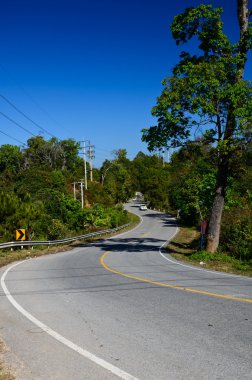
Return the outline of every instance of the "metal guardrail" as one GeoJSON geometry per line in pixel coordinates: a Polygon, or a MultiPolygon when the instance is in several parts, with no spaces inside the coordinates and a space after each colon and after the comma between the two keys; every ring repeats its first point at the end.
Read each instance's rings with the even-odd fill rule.
{"type": "Polygon", "coordinates": [[[17,241],[2,243],[0,245],[0,249],[11,248],[17,247],[45,245],[50,246],[50,245],[59,244],[70,243],[77,240],[83,240],[92,237],[103,235],[109,233],[110,233],[116,232],[130,225],[130,223],[129,223],[116,228],[100,231],[95,232],[87,234],[69,238],[59,240],[43,241],[17,241]]]}

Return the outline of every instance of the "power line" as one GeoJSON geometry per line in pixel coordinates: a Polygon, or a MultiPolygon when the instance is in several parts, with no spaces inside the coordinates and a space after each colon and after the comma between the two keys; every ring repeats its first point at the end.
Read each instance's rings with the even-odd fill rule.
{"type": "Polygon", "coordinates": [[[15,138],[0,130],[0,134],[1,133],[6,136],[22,144],[22,145],[26,145],[24,143],[19,140],[15,138]]]}
{"type": "Polygon", "coordinates": [[[14,124],[16,125],[28,133],[35,137],[35,135],[27,129],[22,126],[18,123],[16,122],[12,119],[2,112],[0,110],[0,114],[10,121],[14,124]]]}
{"type": "Polygon", "coordinates": [[[97,149],[102,151],[107,152],[111,154],[112,154],[112,151],[111,150],[103,149],[105,148],[96,147],[97,149]]]}
{"type": "MultiPolygon", "coordinates": [[[[48,117],[55,123],[63,129],[65,128],[54,118],[50,115],[48,111],[41,107],[39,103],[25,90],[23,86],[22,87],[16,78],[10,71],[5,68],[1,62],[0,63],[0,67],[8,76],[22,91],[26,96],[26,97],[30,99],[37,108],[48,117]]],[[[66,130],[69,132],[71,131],[66,130]]]]}
{"type": "Polygon", "coordinates": [[[53,135],[41,126],[34,121],[23,112],[16,107],[13,103],[4,96],[1,94],[0,93],[0,97],[3,99],[10,105],[18,112],[23,116],[29,121],[46,133],[52,137],[54,137],[53,135]]]}

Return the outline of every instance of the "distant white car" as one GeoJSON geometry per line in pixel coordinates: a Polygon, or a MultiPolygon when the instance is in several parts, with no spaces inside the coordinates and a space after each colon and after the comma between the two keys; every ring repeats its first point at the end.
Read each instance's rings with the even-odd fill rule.
{"type": "Polygon", "coordinates": [[[147,210],[147,206],[145,205],[140,205],[139,208],[139,210],[143,211],[147,210]]]}

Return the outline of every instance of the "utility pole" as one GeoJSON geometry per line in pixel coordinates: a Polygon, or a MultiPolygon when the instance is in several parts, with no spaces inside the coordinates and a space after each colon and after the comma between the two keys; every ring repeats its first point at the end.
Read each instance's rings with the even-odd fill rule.
{"type": "Polygon", "coordinates": [[[160,161],[162,161],[163,168],[165,165],[164,154],[164,150],[161,151],[163,152],[159,151],[157,154],[157,158],[158,157],[160,161]]]}
{"type": "Polygon", "coordinates": [[[90,180],[92,183],[93,179],[93,166],[92,161],[94,157],[94,145],[90,145],[89,148],[89,157],[90,173],[90,180]]]}
{"type": "Polygon", "coordinates": [[[83,143],[83,151],[84,167],[84,180],[85,190],[87,190],[87,155],[89,159],[90,175],[90,180],[92,183],[93,179],[93,165],[92,161],[94,157],[94,145],[91,145],[89,140],[84,140],[84,137],[82,142],[81,140],[80,142],[83,143]]]}
{"type": "Polygon", "coordinates": [[[76,186],[75,185],[76,183],[74,181],[73,185],[74,183],[74,198],[76,201],[76,186]]]}
{"type": "Polygon", "coordinates": [[[81,200],[82,210],[84,207],[84,195],[83,188],[83,184],[82,179],[80,183],[81,193],[81,200]]]}
{"type": "Polygon", "coordinates": [[[162,158],[163,168],[165,166],[165,162],[164,155],[165,151],[163,149],[162,154],[162,158]]]}
{"type": "Polygon", "coordinates": [[[84,164],[84,174],[85,186],[85,190],[87,190],[87,172],[86,157],[86,142],[88,141],[83,139],[83,148],[84,164]]]}
{"type": "Polygon", "coordinates": [[[74,187],[74,198],[76,201],[76,185],[80,185],[81,201],[81,208],[84,208],[84,192],[85,194],[83,187],[83,179],[81,179],[80,182],[73,182],[72,184],[74,187]]]}
{"type": "Polygon", "coordinates": [[[81,200],[81,204],[83,209],[84,207],[84,198],[83,183],[83,179],[81,179],[80,182],[74,182],[72,183],[74,187],[74,198],[76,201],[76,184],[80,184],[81,200]]]}

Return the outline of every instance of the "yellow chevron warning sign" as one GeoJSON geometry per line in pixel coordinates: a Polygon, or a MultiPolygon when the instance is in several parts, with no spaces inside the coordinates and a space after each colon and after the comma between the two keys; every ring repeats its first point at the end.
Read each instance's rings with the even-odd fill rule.
{"type": "Polygon", "coordinates": [[[25,229],[17,229],[16,232],[16,240],[20,240],[24,241],[26,237],[25,234],[25,229]]]}

